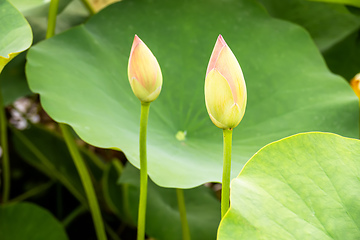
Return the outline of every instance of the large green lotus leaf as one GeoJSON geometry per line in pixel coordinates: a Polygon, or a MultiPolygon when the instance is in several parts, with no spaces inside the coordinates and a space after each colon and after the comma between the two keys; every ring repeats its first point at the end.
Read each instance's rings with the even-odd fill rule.
{"type": "Polygon", "coordinates": [[[308,31],[321,51],[325,51],[340,42],[356,30],[360,29],[360,18],[350,12],[345,6],[338,4],[331,4],[327,3],[313,2],[306,0],[289,0],[285,1],[281,0],[257,0],[262,3],[269,13],[274,17],[293,22],[302,26],[308,31]]]}
{"type": "Polygon", "coordinates": [[[0,0],[0,63],[0,72],[7,63],[14,57],[19,53],[29,48],[32,42],[32,34],[31,29],[28,23],[21,13],[18,10],[5,0],[0,0]]]}
{"type": "Polygon", "coordinates": [[[61,224],[51,213],[44,209],[34,204],[30,203],[19,203],[13,204],[0,206],[0,235],[2,240],[50,240],[68,240],[65,230],[61,224]]]}
{"type": "MultiPolygon", "coordinates": [[[[27,17],[32,16],[48,16],[49,8],[51,0],[9,0],[23,15],[27,17]]],[[[60,12],[72,1],[70,0],[60,0],[59,3],[58,8],[58,12],[60,12]]]]}
{"type": "MultiPolygon", "coordinates": [[[[183,240],[182,235],[180,217],[175,189],[163,188],[159,187],[150,180],[148,184],[148,194],[146,220],[146,234],[158,240],[183,240]]],[[[118,215],[125,220],[133,224],[137,222],[140,185],[140,177],[139,170],[128,163],[122,172],[119,180],[119,173],[114,166],[110,167],[105,175],[104,188],[107,202],[118,215]]],[[[206,187],[202,186],[184,191],[187,218],[192,239],[203,240],[207,240],[216,239],[216,233],[220,220],[220,202],[215,196],[214,192],[206,187]]]]}
{"type": "Polygon", "coordinates": [[[219,240],[241,239],[264,240],[276,239],[283,240],[308,239],[328,240],[332,239],[343,240],[355,240],[360,238],[360,141],[342,137],[338,135],[327,133],[306,133],[292,136],[270,144],[263,148],[249,160],[237,178],[231,182],[231,206],[220,224],[218,235],[219,240]]]}
{"type": "MultiPolygon", "coordinates": [[[[85,198],[85,193],[77,170],[71,156],[63,139],[47,130],[32,125],[31,128],[21,131],[12,128],[14,146],[19,155],[27,162],[50,177],[58,180],[81,202],[86,203],[85,198]]],[[[82,150],[81,153],[87,165],[91,171],[90,172],[95,182],[100,180],[102,176],[102,170],[105,166],[98,158],[89,152],[82,150]]]]}
{"type": "Polygon", "coordinates": [[[136,1],[126,0],[112,5],[90,19],[87,23],[38,44],[29,51],[26,72],[31,90],[40,94],[42,105],[55,121],[69,123],[83,140],[98,147],[121,149],[133,165],[139,168],[138,137],[139,131],[140,103],[131,90],[127,76],[128,57],[135,32],[150,47],[162,67],[164,82],[162,91],[158,99],[151,104],[148,128],[148,173],[156,184],[167,187],[189,188],[211,181],[221,181],[222,171],[222,131],[213,125],[206,111],[204,100],[204,83],[206,67],[218,34],[222,34],[238,59],[245,75],[248,92],[248,104],[244,119],[234,131],[232,176],[236,177],[247,160],[260,148],[270,142],[295,133],[314,130],[335,132],[347,136],[356,136],[358,132],[358,100],[344,79],[330,73],[309,35],[301,27],[269,17],[261,6],[255,2],[246,0],[236,1],[204,0],[193,2],[159,0],[155,1],[136,1]],[[175,137],[180,130],[185,133],[185,139],[175,137]]]}

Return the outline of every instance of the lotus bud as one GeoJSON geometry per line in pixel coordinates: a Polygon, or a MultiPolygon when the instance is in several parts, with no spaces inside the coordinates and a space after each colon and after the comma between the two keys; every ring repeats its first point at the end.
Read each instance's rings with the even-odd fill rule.
{"type": "Polygon", "coordinates": [[[360,73],[359,73],[357,74],[356,74],[352,80],[351,79],[350,84],[353,90],[360,100],[360,73]]]}
{"type": "Polygon", "coordinates": [[[131,50],[128,66],[128,76],[131,87],[136,97],[142,102],[151,102],[155,100],[159,95],[161,90],[162,84],[162,75],[160,67],[155,57],[150,50],[139,37],[135,35],[131,50]]]}
{"type": "Polygon", "coordinates": [[[213,123],[218,127],[224,129],[232,129],[238,125],[242,119],[246,108],[247,96],[246,87],[242,71],[236,58],[221,35],[219,35],[211,56],[206,73],[205,86],[205,100],[208,113],[213,123]]]}

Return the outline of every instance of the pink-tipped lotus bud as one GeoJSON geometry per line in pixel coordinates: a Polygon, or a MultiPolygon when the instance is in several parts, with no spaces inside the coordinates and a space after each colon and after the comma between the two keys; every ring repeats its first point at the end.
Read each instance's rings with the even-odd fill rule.
{"type": "Polygon", "coordinates": [[[142,102],[151,102],[155,100],[159,95],[161,90],[162,84],[162,75],[160,67],[155,57],[150,50],[139,37],[135,35],[131,50],[128,67],[128,76],[131,87],[134,93],[138,99],[142,102]]]}
{"type": "Polygon", "coordinates": [[[221,35],[219,35],[210,59],[206,74],[205,85],[205,100],[208,113],[213,123],[218,127],[224,129],[231,129],[237,126],[243,117],[246,108],[247,96],[246,87],[241,68],[236,58],[221,35]]]}

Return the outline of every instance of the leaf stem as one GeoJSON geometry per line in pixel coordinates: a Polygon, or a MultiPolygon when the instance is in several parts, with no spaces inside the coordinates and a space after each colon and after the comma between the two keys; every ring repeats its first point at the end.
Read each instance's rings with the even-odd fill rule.
{"type": "Polygon", "coordinates": [[[10,165],[8,147],[7,126],[6,110],[4,104],[2,93],[0,88],[0,122],[1,142],[0,140],[2,151],[2,157],[3,187],[2,199],[2,203],[6,203],[8,201],[10,192],[10,165]]]}
{"type": "Polygon", "coordinates": [[[40,163],[30,162],[30,164],[41,171],[50,178],[59,180],[82,204],[87,204],[86,196],[85,196],[75,187],[71,183],[68,178],[64,177],[61,173],[42,152],[23,132],[16,129],[10,125],[12,132],[24,145],[34,156],[40,160],[40,163]]]}
{"type": "Polygon", "coordinates": [[[92,5],[89,1],[90,0],[82,0],[83,3],[88,10],[90,14],[90,15],[94,15],[96,12],[96,11],[92,5]]]}
{"type": "MultiPolygon", "coordinates": [[[[60,128],[62,132],[67,146],[72,157],[81,179],[87,198],[94,224],[98,240],[105,240],[107,239],[103,222],[100,210],[98,203],[93,185],[88,170],[82,157],[71,134],[69,127],[64,124],[59,123],[60,128]]],[[[56,19],[58,8],[59,0],[51,0],[49,10],[48,26],[46,36],[46,38],[54,37],[56,24],[56,19]]]]}
{"type": "Polygon", "coordinates": [[[59,124],[62,132],[67,146],[73,159],[81,179],[83,185],[85,190],[91,212],[98,240],[107,240],[101,214],[94,188],[86,165],[78,149],[68,126],[64,124],[60,123],[59,124]]]}
{"type": "MultiPolygon", "coordinates": [[[[122,208],[124,212],[124,220],[132,224],[134,222],[131,216],[130,210],[129,193],[129,184],[127,183],[122,183],[121,186],[121,188],[123,196],[123,201],[122,208]]],[[[121,176],[122,173],[124,168],[120,161],[116,161],[116,160],[112,162],[118,174],[118,176],[121,176]]]]}
{"type": "Polygon", "coordinates": [[[230,184],[231,162],[231,158],[232,136],[232,129],[223,129],[223,139],[224,137],[223,144],[223,172],[222,183],[221,204],[221,217],[222,219],[229,208],[230,201],[229,203],[230,191],[230,184]]]}
{"type": "Polygon", "coordinates": [[[75,209],[67,216],[66,217],[62,222],[63,227],[65,228],[74,220],[79,216],[85,212],[87,211],[87,207],[85,205],[81,205],[79,206],[75,209]]]}
{"type": "Polygon", "coordinates": [[[39,194],[45,191],[51,187],[54,183],[54,181],[52,180],[48,182],[40,185],[31,189],[24,193],[16,197],[11,199],[12,200],[8,201],[12,203],[19,202],[23,201],[31,197],[39,194]]]}
{"type": "Polygon", "coordinates": [[[183,240],[190,240],[191,238],[189,227],[186,215],[186,209],[185,204],[184,193],[183,189],[181,189],[177,188],[176,190],[178,205],[180,216],[181,224],[182,228],[182,232],[183,240]]]}
{"type": "Polygon", "coordinates": [[[54,36],[55,32],[56,24],[57,11],[58,11],[59,0],[51,0],[49,8],[48,21],[48,23],[46,35],[46,39],[50,38],[50,37],[54,36]]]}
{"type": "Polygon", "coordinates": [[[147,173],[147,166],[146,143],[147,127],[150,103],[141,102],[140,130],[139,140],[140,162],[140,194],[138,214],[138,225],[137,240],[145,240],[145,221],[146,215],[147,193],[147,184],[148,180],[147,173]]]}
{"type": "Polygon", "coordinates": [[[63,191],[62,189],[63,187],[61,183],[59,182],[57,182],[56,185],[56,216],[58,219],[62,219],[63,217],[63,199],[62,194],[63,196],[63,191]]]}
{"type": "Polygon", "coordinates": [[[105,227],[107,232],[111,238],[111,239],[116,240],[121,240],[121,239],[117,234],[110,226],[106,224],[105,227]]]}

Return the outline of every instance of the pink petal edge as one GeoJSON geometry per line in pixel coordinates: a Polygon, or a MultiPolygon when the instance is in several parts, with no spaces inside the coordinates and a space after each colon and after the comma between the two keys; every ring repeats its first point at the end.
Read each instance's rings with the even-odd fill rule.
{"type": "Polygon", "coordinates": [[[135,34],[132,46],[131,48],[130,57],[132,56],[133,51],[138,44],[139,44],[144,42],[135,34]]]}
{"type": "Polygon", "coordinates": [[[215,69],[216,62],[218,58],[223,47],[227,46],[227,45],[224,39],[221,34],[219,34],[211,56],[210,59],[206,73],[206,76],[214,67],[215,69]]]}

